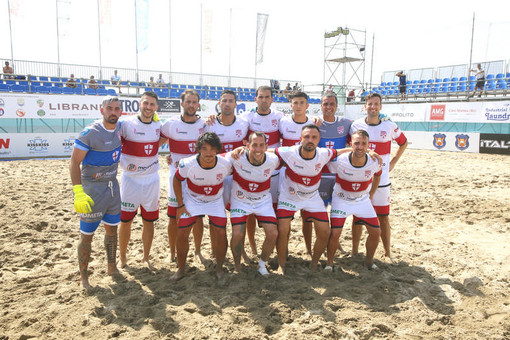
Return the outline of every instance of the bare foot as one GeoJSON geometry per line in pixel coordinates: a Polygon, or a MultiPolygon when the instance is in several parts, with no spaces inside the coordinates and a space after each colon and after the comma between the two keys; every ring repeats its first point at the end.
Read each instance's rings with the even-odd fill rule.
{"type": "Polygon", "coordinates": [[[239,264],[234,264],[234,270],[236,273],[240,273],[242,270],[242,266],[239,262],[239,264]]]}
{"type": "Polygon", "coordinates": [[[118,264],[120,268],[123,268],[127,266],[127,258],[124,254],[124,256],[120,255],[119,258],[118,264]]]}
{"type": "Polygon", "coordinates": [[[107,274],[110,276],[120,276],[121,274],[116,266],[113,267],[109,268],[108,269],[107,274]]]}
{"type": "Polygon", "coordinates": [[[318,271],[318,264],[316,263],[312,263],[314,262],[310,263],[310,267],[309,265],[310,270],[314,271],[318,271]]]}
{"type": "Polygon", "coordinates": [[[146,259],[142,260],[144,266],[147,268],[152,271],[155,269],[147,258],[147,260],[144,260],[146,259]]]}
{"type": "Polygon", "coordinates": [[[221,280],[225,275],[225,273],[222,267],[216,269],[216,275],[218,280],[221,280]]]}
{"type": "Polygon", "coordinates": [[[185,276],[185,274],[184,270],[180,270],[180,268],[177,272],[172,275],[170,279],[174,281],[177,281],[181,279],[185,276]]]}
{"type": "Polygon", "coordinates": [[[285,275],[285,267],[279,266],[277,270],[277,274],[281,275],[285,275]]]}
{"type": "Polygon", "coordinates": [[[81,286],[83,290],[88,290],[92,288],[92,287],[89,282],[88,279],[89,278],[82,278],[81,281],[81,286]]]}
{"type": "Polygon", "coordinates": [[[253,262],[252,261],[251,259],[243,249],[242,255],[243,261],[248,264],[249,263],[253,262]]]}
{"type": "Polygon", "coordinates": [[[198,252],[197,254],[196,252],[194,258],[195,262],[198,262],[202,264],[203,265],[205,265],[206,260],[205,259],[201,253],[202,252],[198,252]]]}
{"type": "Polygon", "coordinates": [[[392,264],[395,264],[395,262],[392,258],[391,256],[387,255],[385,255],[385,257],[387,260],[388,261],[392,264]]]}

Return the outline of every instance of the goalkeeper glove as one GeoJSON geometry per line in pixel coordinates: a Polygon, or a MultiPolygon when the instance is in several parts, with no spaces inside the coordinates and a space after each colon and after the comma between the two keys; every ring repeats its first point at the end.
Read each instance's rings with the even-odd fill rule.
{"type": "Polygon", "coordinates": [[[94,206],[94,202],[92,198],[84,192],[83,188],[84,187],[80,184],[73,186],[74,199],[74,203],[75,211],[83,214],[88,213],[92,211],[91,207],[94,206]]]}

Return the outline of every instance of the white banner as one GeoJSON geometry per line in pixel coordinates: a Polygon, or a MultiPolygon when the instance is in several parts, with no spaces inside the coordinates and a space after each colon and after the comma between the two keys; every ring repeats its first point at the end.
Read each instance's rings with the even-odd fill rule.
{"type": "Polygon", "coordinates": [[[265,40],[268,18],[269,15],[265,14],[258,13],[257,15],[257,19],[256,42],[256,64],[262,63],[263,61],[263,52],[265,40]]]}
{"type": "Polygon", "coordinates": [[[449,151],[462,152],[479,153],[480,135],[479,133],[468,133],[446,132],[436,132],[414,131],[403,131],[408,140],[408,147],[412,149],[432,150],[449,151]]]}

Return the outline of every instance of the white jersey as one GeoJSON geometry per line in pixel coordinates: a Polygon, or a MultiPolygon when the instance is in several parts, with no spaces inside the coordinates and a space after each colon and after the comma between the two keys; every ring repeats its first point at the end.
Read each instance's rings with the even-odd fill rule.
{"type": "Polygon", "coordinates": [[[365,166],[359,167],[355,166],[351,164],[352,153],[344,153],[331,161],[328,165],[330,171],[336,174],[336,181],[333,192],[333,196],[344,200],[348,202],[359,202],[367,198],[368,195],[372,186],[373,176],[376,175],[380,176],[382,171],[378,161],[374,160],[367,154],[365,166]]]}
{"type": "Polygon", "coordinates": [[[291,147],[282,147],[275,150],[276,154],[282,161],[286,163],[285,175],[280,179],[280,192],[285,192],[295,198],[296,201],[309,199],[312,195],[316,194],[320,183],[322,169],[331,160],[336,157],[336,151],[331,149],[323,148],[316,148],[316,152],[314,157],[310,159],[304,159],[299,153],[301,146],[293,146],[291,147]]]}
{"type": "Polygon", "coordinates": [[[213,132],[217,134],[222,144],[222,151],[219,153],[224,153],[232,151],[236,148],[244,145],[243,141],[247,139],[248,131],[249,127],[247,121],[241,117],[237,116],[234,121],[231,125],[222,125],[218,118],[215,124],[211,125],[205,127],[204,132],[213,132]]]}
{"type": "Polygon", "coordinates": [[[236,160],[231,157],[230,153],[225,156],[233,165],[232,197],[238,200],[251,204],[257,204],[266,199],[271,200],[270,190],[271,184],[271,176],[274,170],[278,168],[280,163],[279,159],[275,154],[269,153],[265,153],[265,161],[260,165],[254,165],[249,162],[248,157],[248,153],[243,154],[236,160]]]}
{"type": "Polygon", "coordinates": [[[163,138],[167,138],[173,163],[170,166],[170,177],[175,172],[180,160],[190,156],[196,154],[195,145],[198,138],[204,131],[205,125],[205,121],[201,118],[192,123],[183,122],[182,117],[177,117],[166,121],[162,127],[161,134],[163,138]]]}
{"type": "Polygon", "coordinates": [[[161,122],[157,122],[145,123],[140,120],[138,116],[134,116],[121,121],[121,129],[120,129],[122,144],[122,150],[120,160],[120,165],[125,174],[129,176],[142,176],[156,173],[159,169],[158,155],[160,134],[161,130],[161,122]]]}
{"type": "Polygon", "coordinates": [[[368,125],[364,117],[353,122],[350,129],[350,134],[351,134],[358,130],[362,129],[368,132],[369,136],[369,148],[379,154],[383,160],[381,180],[379,186],[386,186],[390,184],[389,173],[389,166],[391,155],[391,143],[393,139],[400,145],[404,144],[407,140],[405,136],[396,124],[390,120],[382,121],[376,125],[368,125]]]}
{"type": "Polygon", "coordinates": [[[178,169],[174,175],[181,181],[186,180],[186,185],[182,187],[184,194],[189,196],[194,203],[201,204],[211,202],[222,198],[223,190],[223,180],[232,173],[232,166],[230,162],[224,158],[216,155],[216,165],[211,168],[202,168],[198,161],[198,155],[189,157],[180,160],[178,169]]]}
{"type": "Polygon", "coordinates": [[[303,123],[299,123],[295,121],[293,115],[289,116],[286,116],[281,119],[279,123],[279,130],[282,137],[282,146],[289,146],[298,145],[301,143],[300,139],[301,135],[301,131],[304,126],[312,123],[309,117],[306,117],[306,121],[303,123]]]}
{"type": "Polygon", "coordinates": [[[268,148],[276,148],[280,146],[279,120],[283,118],[283,113],[276,111],[272,111],[268,114],[260,114],[255,111],[246,112],[242,116],[249,124],[249,135],[253,132],[258,132],[256,131],[265,132],[267,140],[268,148]]]}

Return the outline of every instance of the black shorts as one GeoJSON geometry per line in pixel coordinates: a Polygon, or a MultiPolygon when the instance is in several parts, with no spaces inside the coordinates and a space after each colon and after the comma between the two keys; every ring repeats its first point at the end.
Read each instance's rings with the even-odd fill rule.
{"type": "Polygon", "coordinates": [[[480,78],[482,79],[478,79],[476,83],[475,88],[478,88],[482,89],[484,88],[485,80],[484,78],[480,78]]]}
{"type": "Polygon", "coordinates": [[[401,95],[403,92],[405,95],[406,91],[406,85],[400,85],[399,87],[401,95]]]}

